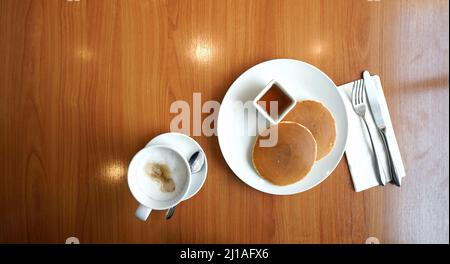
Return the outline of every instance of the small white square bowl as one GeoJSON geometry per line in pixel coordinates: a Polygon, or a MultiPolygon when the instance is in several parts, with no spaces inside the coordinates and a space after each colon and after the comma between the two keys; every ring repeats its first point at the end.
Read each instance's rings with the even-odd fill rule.
{"type": "Polygon", "coordinates": [[[260,114],[264,116],[272,125],[276,125],[295,107],[296,103],[297,100],[277,81],[275,80],[271,80],[264,88],[255,98],[253,101],[253,104],[260,114]],[[270,113],[267,113],[265,109],[257,103],[271,88],[274,84],[280,88],[280,89],[291,101],[290,105],[280,114],[279,114],[277,119],[275,121],[270,115],[270,113]]]}

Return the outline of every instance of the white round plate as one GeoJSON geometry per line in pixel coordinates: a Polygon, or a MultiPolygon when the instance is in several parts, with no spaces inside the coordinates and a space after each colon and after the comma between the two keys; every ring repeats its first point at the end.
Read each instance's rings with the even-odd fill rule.
{"type": "Polygon", "coordinates": [[[277,59],[264,62],[252,67],[245,72],[231,85],[224,98],[221,105],[218,118],[218,138],[221,151],[227,163],[233,172],[244,182],[254,188],[263,192],[278,195],[288,195],[303,192],[316,186],[328,177],[336,167],[343,155],[347,139],[348,123],[345,107],[336,86],[328,76],[314,66],[300,61],[289,59],[277,59]],[[323,103],[332,113],[336,122],[337,136],[335,146],[328,155],[316,163],[307,176],[298,182],[287,186],[276,186],[260,177],[253,168],[251,155],[256,133],[248,135],[250,131],[262,130],[257,124],[265,121],[261,115],[242,115],[240,111],[239,102],[245,103],[253,100],[271,79],[275,79],[298,100],[311,99],[323,103]]]}
{"type": "Polygon", "coordinates": [[[184,200],[186,200],[194,196],[201,188],[206,180],[208,168],[207,159],[205,153],[200,145],[193,139],[183,134],[175,132],[170,132],[159,135],[151,140],[146,146],[157,145],[164,145],[175,149],[188,160],[189,158],[195,151],[200,150],[202,151],[205,157],[205,162],[203,168],[196,174],[192,175],[191,184],[185,197],[184,200]]]}

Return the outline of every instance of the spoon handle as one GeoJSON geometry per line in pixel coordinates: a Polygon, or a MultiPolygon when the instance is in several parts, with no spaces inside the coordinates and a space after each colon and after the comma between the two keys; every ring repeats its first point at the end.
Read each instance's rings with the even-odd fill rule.
{"type": "Polygon", "coordinates": [[[168,220],[171,218],[175,211],[176,206],[172,206],[174,207],[169,208],[166,213],[165,219],[168,220]]]}
{"type": "MultiPolygon", "coordinates": [[[[204,164],[204,158],[203,153],[199,150],[195,152],[194,152],[189,159],[188,163],[189,163],[191,174],[195,174],[199,172],[202,168],[204,164]]],[[[172,206],[174,207],[169,208],[166,213],[165,219],[168,220],[171,218],[175,211],[176,206],[172,206]]]]}

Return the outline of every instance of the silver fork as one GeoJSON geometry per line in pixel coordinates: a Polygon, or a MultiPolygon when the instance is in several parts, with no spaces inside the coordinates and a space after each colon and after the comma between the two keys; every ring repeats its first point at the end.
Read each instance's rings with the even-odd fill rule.
{"type": "Polygon", "coordinates": [[[367,123],[365,116],[366,111],[367,107],[365,101],[365,86],[363,80],[358,80],[354,82],[352,92],[352,105],[355,113],[363,119],[365,125],[368,132],[371,144],[372,149],[375,157],[375,164],[377,168],[377,179],[380,185],[385,186],[385,182],[382,178],[382,169],[380,163],[373,141],[372,136],[367,123]]]}

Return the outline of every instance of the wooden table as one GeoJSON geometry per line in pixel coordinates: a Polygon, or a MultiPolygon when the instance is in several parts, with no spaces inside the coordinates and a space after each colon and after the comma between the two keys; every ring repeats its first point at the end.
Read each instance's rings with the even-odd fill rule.
{"type": "Polygon", "coordinates": [[[64,243],[67,237],[74,236],[84,243],[363,243],[372,235],[384,243],[449,243],[449,2],[445,0],[380,0],[264,1],[186,0],[174,1],[140,0],[0,0],[0,243],[64,243]],[[255,64],[274,58],[295,58],[318,66],[339,85],[354,80],[366,69],[381,76],[407,173],[403,188],[399,189],[391,185],[358,193],[354,192],[345,157],[329,178],[319,186],[302,194],[284,197],[261,193],[246,185],[233,174],[222,157],[216,137],[194,137],[205,149],[210,166],[208,178],[202,190],[192,199],[180,205],[171,221],[164,220],[164,211],[155,212],[147,222],[140,222],[133,216],[137,203],[131,195],[126,182],[127,165],[131,158],[149,139],[168,130],[171,118],[169,107],[177,99],[192,103],[193,92],[201,92],[202,100],[221,101],[231,83],[245,70],[255,64]]]}

